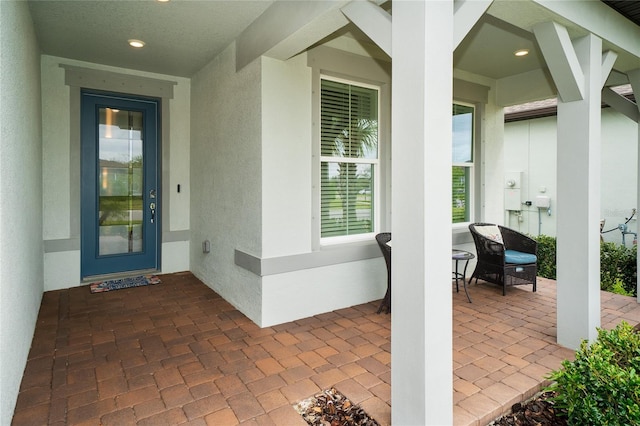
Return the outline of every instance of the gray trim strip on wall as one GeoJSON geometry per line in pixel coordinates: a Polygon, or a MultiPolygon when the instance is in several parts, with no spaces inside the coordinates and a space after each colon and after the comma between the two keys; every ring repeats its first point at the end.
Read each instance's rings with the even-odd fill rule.
{"type": "Polygon", "coordinates": [[[59,66],[65,69],[65,84],[69,86],[86,88],[97,90],[106,90],[137,95],[173,99],[173,86],[178,83],[174,81],[162,80],[146,77],[137,76],[74,66],[63,64],[59,66]]]}
{"type": "Polygon", "coordinates": [[[250,271],[259,276],[273,275],[326,266],[376,258],[383,256],[376,242],[371,243],[325,248],[320,251],[302,254],[269,258],[261,258],[237,249],[235,251],[235,264],[250,271]]]}
{"type": "Polygon", "coordinates": [[[163,230],[162,235],[162,243],[176,242],[185,241],[190,241],[190,230],[174,231],[169,231],[163,230]]]}
{"type": "MultiPolygon", "coordinates": [[[[80,240],[81,219],[80,215],[81,207],[81,194],[80,190],[81,182],[81,158],[80,113],[81,105],[80,101],[81,91],[80,87],[70,87],[70,118],[69,165],[69,192],[70,208],[69,221],[70,231],[69,238],[80,240]]],[[[78,250],[80,249],[78,244],[78,250]]]]}
{"type": "Polygon", "coordinates": [[[57,252],[76,251],[80,250],[80,238],[71,238],[68,239],[44,240],[44,252],[47,253],[57,252]]]}
{"type": "Polygon", "coordinates": [[[262,276],[262,267],[260,258],[242,251],[236,249],[234,255],[234,261],[236,265],[241,267],[259,276],[262,276]]]}
{"type": "MultiPolygon", "coordinates": [[[[49,240],[44,240],[44,252],[47,253],[72,251],[76,251],[80,250],[80,238],[76,236],[76,238],[49,240]]],[[[190,230],[183,230],[181,231],[162,232],[162,243],[166,243],[186,241],[190,240],[190,230]]]]}

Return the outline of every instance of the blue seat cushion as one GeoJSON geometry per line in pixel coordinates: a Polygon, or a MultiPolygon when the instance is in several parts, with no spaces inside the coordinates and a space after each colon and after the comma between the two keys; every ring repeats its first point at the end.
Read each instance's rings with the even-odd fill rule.
{"type": "Polygon", "coordinates": [[[505,250],[505,263],[510,264],[525,264],[536,263],[537,259],[536,255],[528,253],[521,252],[513,250],[505,250]]]}

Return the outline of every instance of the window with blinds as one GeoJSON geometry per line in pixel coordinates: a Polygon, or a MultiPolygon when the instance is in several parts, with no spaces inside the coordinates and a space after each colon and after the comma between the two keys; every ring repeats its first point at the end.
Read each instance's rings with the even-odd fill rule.
{"type": "Polygon", "coordinates": [[[320,117],[320,180],[321,238],[341,237],[375,232],[374,220],[376,197],[375,184],[378,162],[378,117],[379,89],[343,81],[321,78],[320,117]]]}
{"type": "Polygon", "coordinates": [[[452,173],[452,223],[463,223],[472,221],[472,207],[473,171],[474,161],[473,157],[474,135],[474,108],[470,106],[458,104],[453,104],[453,110],[452,125],[453,129],[452,142],[452,160],[453,164],[452,173]]]}

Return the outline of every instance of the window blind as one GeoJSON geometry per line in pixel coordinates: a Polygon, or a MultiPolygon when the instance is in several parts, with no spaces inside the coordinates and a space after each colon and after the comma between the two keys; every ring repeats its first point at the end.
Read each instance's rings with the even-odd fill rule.
{"type": "Polygon", "coordinates": [[[378,157],[378,90],[331,80],[322,79],[321,84],[320,128],[321,134],[321,169],[321,237],[344,236],[374,232],[374,178],[378,157]]]}
{"type": "Polygon", "coordinates": [[[474,108],[470,106],[458,104],[453,104],[452,119],[452,160],[453,164],[452,173],[452,223],[458,223],[469,222],[471,219],[472,205],[472,196],[473,178],[472,173],[474,161],[473,157],[474,135],[474,108]]]}

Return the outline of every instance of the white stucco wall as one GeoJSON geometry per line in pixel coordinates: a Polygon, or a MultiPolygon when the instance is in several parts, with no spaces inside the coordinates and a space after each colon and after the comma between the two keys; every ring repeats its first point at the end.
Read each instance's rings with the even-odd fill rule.
{"type": "Polygon", "coordinates": [[[386,288],[386,268],[382,258],[313,267],[318,242],[313,242],[313,123],[312,119],[313,75],[305,54],[283,61],[264,57],[236,72],[233,45],[198,73],[192,80],[192,222],[191,269],[196,275],[258,324],[266,326],[381,298],[386,288]],[[296,266],[283,273],[251,271],[235,264],[233,252],[237,249],[262,261],[296,266]],[[202,240],[211,240],[211,254],[202,254],[202,240]],[[311,263],[298,264],[297,255],[311,255],[311,263]],[[348,297],[336,298],[343,291],[348,297]]]}
{"type": "Polygon", "coordinates": [[[39,48],[26,2],[4,2],[0,3],[0,145],[0,425],[10,425],[35,326],[43,290],[42,191],[42,143],[39,48]]]}
{"type": "MultiPolygon", "coordinates": [[[[319,102],[319,98],[313,96],[315,80],[319,78],[319,73],[336,73],[343,78],[373,82],[378,81],[381,85],[381,165],[378,172],[382,187],[381,200],[389,193],[389,167],[390,139],[388,135],[390,99],[388,95],[389,76],[382,67],[369,59],[334,49],[297,56],[287,61],[262,58],[262,140],[263,146],[262,165],[263,175],[262,190],[263,222],[262,259],[280,258],[292,265],[297,261],[286,256],[311,254],[310,259],[318,259],[314,255],[327,250],[340,250],[340,247],[321,247],[315,227],[319,227],[314,210],[314,188],[319,185],[314,169],[319,158],[314,149],[314,133],[319,131],[314,122],[313,102],[319,102]]],[[[386,290],[386,267],[382,257],[319,266],[301,265],[294,271],[262,276],[262,326],[271,325],[289,321],[382,298],[386,290]]],[[[388,214],[382,213],[382,225],[386,231],[388,214]]],[[[385,212],[387,207],[383,202],[381,212],[385,212]]],[[[370,243],[376,245],[372,237],[370,243]]]]}
{"type": "MultiPolygon", "coordinates": [[[[625,222],[626,218],[630,217],[632,209],[640,207],[637,202],[638,142],[638,124],[611,108],[604,108],[602,112],[602,135],[601,218],[606,220],[603,230],[609,230],[625,222]]],[[[618,230],[604,234],[605,241],[622,242],[621,234],[618,230]]],[[[637,213],[633,220],[628,223],[629,231],[637,232],[637,213]]],[[[633,235],[626,235],[625,240],[626,246],[631,247],[633,240],[633,235]]]]}
{"type": "Polygon", "coordinates": [[[312,215],[312,112],[311,69],[306,66],[306,55],[301,55],[288,61],[281,61],[269,58],[262,58],[262,223],[262,257],[270,257],[309,252],[312,246],[312,228],[310,222],[312,215]]]}
{"type": "Polygon", "coordinates": [[[234,264],[234,249],[240,249],[259,256],[261,252],[261,150],[261,128],[260,61],[256,60],[238,72],[235,71],[235,46],[232,45],[192,77],[191,92],[191,223],[190,269],[196,276],[258,324],[261,320],[261,296],[260,277],[234,264]],[[205,239],[211,241],[211,253],[203,254],[202,243],[205,239]]]}
{"type": "MultiPolygon", "coordinates": [[[[42,55],[41,60],[43,119],[43,159],[42,170],[44,211],[43,216],[43,234],[45,242],[55,242],[44,247],[61,246],[63,249],[45,250],[44,259],[45,291],[81,285],[79,238],[79,212],[72,202],[80,196],[72,192],[80,186],[74,181],[79,174],[77,160],[80,156],[71,143],[71,88],[65,84],[65,69],[60,65],[66,65],[176,82],[173,97],[169,102],[169,148],[163,150],[163,206],[168,206],[162,218],[168,218],[168,225],[163,225],[164,231],[190,231],[190,149],[190,80],[185,78],[137,71],[42,55]],[[180,193],[176,191],[180,183],[180,193]]],[[[161,273],[189,270],[189,254],[187,241],[173,241],[169,239],[162,244],[161,273]]]]}
{"type": "Polygon", "coordinates": [[[509,123],[505,123],[505,157],[508,168],[505,172],[522,172],[521,197],[522,201],[535,201],[537,195],[550,197],[551,203],[551,217],[546,210],[541,210],[539,215],[538,209],[534,206],[522,206],[521,215],[514,212],[506,212],[506,225],[521,232],[534,235],[542,234],[556,236],[556,225],[555,210],[557,197],[556,188],[556,155],[556,117],[546,117],[537,119],[509,123]]]}
{"type": "Polygon", "coordinates": [[[495,92],[491,90],[488,104],[485,106],[484,117],[482,117],[484,130],[482,145],[481,163],[482,183],[481,189],[482,197],[482,216],[475,221],[483,221],[500,224],[504,222],[503,208],[504,204],[504,197],[502,189],[504,185],[504,173],[509,164],[505,161],[504,148],[504,121],[503,108],[497,106],[494,101],[495,92]]]}
{"type": "Polygon", "coordinates": [[[64,69],[59,67],[60,59],[42,54],[41,61],[41,76],[43,107],[42,111],[43,139],[43,201],[46,211],[43,215],[43,240],[69,239],[72,235],[70,216],[71,212],[70,187],[70,131],[70,96],[69,86],[64,85],[64,69]]]}
{"type": "MultiPolygon", "coordinates": [[[[513,228],[535,235],[541,230],[541,234],[555,236],[556,232],[555,208],[556,204],[556,177],[557,117],[553,116],[509,123],[505,123],[505,163],[515,170],[523,172],[523,200],[534,200],[539,194],[551,197],[551,217],[544,209],[541,213],[541,225],[539,225],[538,209],[534,207],[523,207],[522,221],[518,221],[516,215],[512,213],[510,223],[513,228]]],[[[604,230],[615,228],[629,217],[633,208],[637,207],[636,177],[637,173],[637,124],[611,108],[602,108],[601,218],[606,220],[604,230]]],[[[605,240],[618,243],[622,242],[621,233],[615,230],[603,235],[605,240]]],[[[628,225],[630,231],[636,232],[638,222],[634,219],[628,225]]],[[[631,247],[633,235],[626,235],[626,245],[631,247]]]]}
{"type": "Polygon", "coordinates": [[[262,326],[268,326],[282,323],[367,302],[373,300],[381,299],[385,295],[387,271],[384,261],[381,257],[354,262],[344,263],[318,268],[304,269],[290,273],[273,275],[263,277],[263,311],[262,326]]]}
{"type": "MultiPolygon", "coordinates": [[[[191,184],[190,171],[190,144],[191,134],[190,112],[191,83],[190,79],[166,76],[162,78],[172,79],[178,83],[174,87],[174,96],[170,103],[170,131],[169,166],[167,170],[163,170],[163,174],[168,171],[170,175],[168,187],[163,188],[163,197],[169,197],[170,204],[169,209],[170,216],[169,231],[181,231],[190,229],[190,199],[191,195],[190,188],[191,184]],[[177,185],[180,185],[180,193],[177,192],[177,185]]],[[[176,265],[179,269],[171,268],[165,269],[165,262],[162,263],[163,272],[185,270],[188,266],[188,250],[180,256],[180,265],[176,265]]],[[[166,169],[166,163],[162,167],[166,169]]],[[[167,155],[162,155],[166,159],[167,155]]]]}

